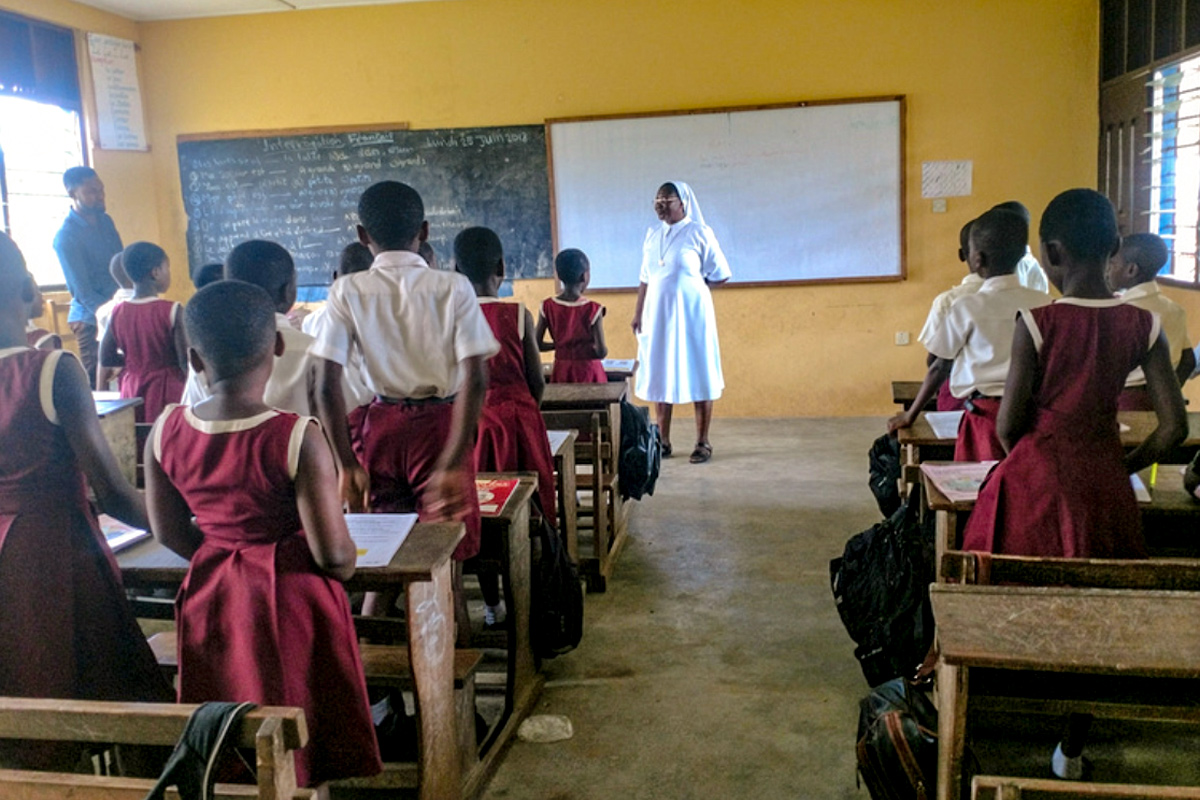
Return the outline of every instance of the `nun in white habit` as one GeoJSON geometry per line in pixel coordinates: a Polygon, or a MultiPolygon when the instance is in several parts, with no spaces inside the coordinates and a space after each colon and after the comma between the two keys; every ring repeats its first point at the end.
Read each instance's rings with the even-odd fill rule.
{"type": "Polygon", "coordinates": [[[704,222],[703,214],[689,185],[678,180],[660,186],[653,205],[660,222],[646,232],[637,301],[632,327],[638,339],[639,362],[634,389],[640,399],[654,403],[662,437],[664,457],[671,454],[670,426],[673,404],[694,402],[697,440],[689,461],[700,464],[711,459],[712,447],[708,437],[714,400],[719,398],[724,387],[715,314],[709,286],[726,282],[731,276],[730,268],[712,230],[704,222]]]}

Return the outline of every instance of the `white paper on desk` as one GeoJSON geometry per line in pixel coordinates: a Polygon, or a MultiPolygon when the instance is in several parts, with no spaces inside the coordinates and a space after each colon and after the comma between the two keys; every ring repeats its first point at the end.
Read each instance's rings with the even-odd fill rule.
{"type": "Polygon", "coordinates": [[[602,364],[604,369],[612,371],[632,371],[636,363],[636,359],[603,359],[602,364]]]}
{"type": "Polygon", "coordinates": [[[1135,473],[1130,475],[1131,484],[1138,502],[1147,504],[1152,502],[1152,498],[1147,488],[1139,475],[1135,473]]]}
{"type": "Polygon", "coordinates": [[[570,435],[570,431],[566,430],[549,430],[547,431],[551,454],[557,453],[559,449],[570,435]]]}
{"type": "Polygon", "coordinates": [[[356,566],[360,568],[367,567],[382,567],[388,565],[413,528],[417,520],[417,514],[346,514],[345,518],[350,535],[357,549],[356,566]]]}
{"type": "Polygon", "coordinates": [[[937,438],[942,439],[957,439],[959,429],[964,411],[954,411],[940,412],[934,411],[924,413],[925,417],[937,438]]]}
{"type": "Polygon", "coordinates": [[[1119,433],[1126,433],[1131,431],[1130,426],[1119,422],[1119,433]]]}

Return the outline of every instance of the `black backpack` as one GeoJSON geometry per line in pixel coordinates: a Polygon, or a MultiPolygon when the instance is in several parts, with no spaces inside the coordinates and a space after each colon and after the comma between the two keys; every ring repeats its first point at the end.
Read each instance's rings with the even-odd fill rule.
{"type": "Polygon", "coordinates": [[[900,446],[897,437],[891,434],[884,434],[874,441],[869,451],[869,476],[868,485],[880,509],[884,516],[890,516],[902,505],[898,484],[901,473],[900,446]]]}
{"type": "Polygon", "coordinates": [[[571,560],[560,537],[543,519],[535,528],[531,535],[538,546],[534,555],[531,595],[531,637],[533,650],[538,657],[548,659],[569,652],[577,647],[582,638],[583,626],[583,592],[577,567],[571,560]]]}
{"type": "Polygon", "coordinates": [[[934,576],[932,514],[924,525],[920,521],[921,491],[916,486],[907,501],[892,516],[848,540],[842,557],[830,561],[831,586],[839,615],[852,639],[858,644],[855,653],[869,685],[873,687],[895,677],[911,675],[927,654],[933,642],[934,627],[928,587],[934,576]]]}
{"type": "Polygon", "coordinates": [[[927,694],[913,687],[902,677],[882,683],[861,701],[856,750],[859,773],[866,784],[872,800],[933,800],[936,794],[937,760],[937,712],[927,694]]]}
{"type": "Polygon", "coordinates": [[[620,492],[623,499],[640,499],[645,495],[652,495],[659,475],[661,464],[661,444],[657,425],[650,423],[648,409],[637,406],[622,399],[621,406],[621,437],[618,469],[620,492]]]}

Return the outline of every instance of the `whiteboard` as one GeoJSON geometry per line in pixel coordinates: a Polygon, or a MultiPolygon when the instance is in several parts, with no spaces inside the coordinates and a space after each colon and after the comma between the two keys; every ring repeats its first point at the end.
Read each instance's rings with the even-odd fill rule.
{"type": "Polygon", "coordinates": [[[679,179],[691,184],[706,220],[726,253],[736,283],[901,279],[904,275],[903,230],[904,97],[798,104],[775,107],[547,121],[555,221],[555,249],[581,248],[590,258],[592,289],[636,287],[646,230],[657,223],[651,204],[659,185],[679,179]]]}

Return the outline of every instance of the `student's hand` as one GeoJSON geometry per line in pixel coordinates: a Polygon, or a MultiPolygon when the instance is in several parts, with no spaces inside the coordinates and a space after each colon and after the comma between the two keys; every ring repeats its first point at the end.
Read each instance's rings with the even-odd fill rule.
{"type": "Polygon", "coordinates": [[[368,511],[368,502],[370,484],[368,473],[358,463],[343,468],[339,477],[339,481],[342,499],[350,513],[364,513],[368,511]]]}
{"type": "Polygon", "coordinates": [[[432,475],[424,491],[423,501],[426,513],[432,521],[456,521],[465,517],[470,507],[471,498],[468,493],[474,491],[474,485],[469,482],[467,474],[461,467],[438,468],[432,475]]]}
{"type": "Polygon", "coordinates": [[[631,322],[631,326],[634,334],[636,335],[640,335],[642,326],[641,317],[635,317],[631,322]]]}
{"type": "Polygon", "coordinates": [[[907,414],[902,412],[890,418],[887,424],[887,430],[889,434],[895,434],[898,429],[911,427],[912,421],[907,414]]]}

